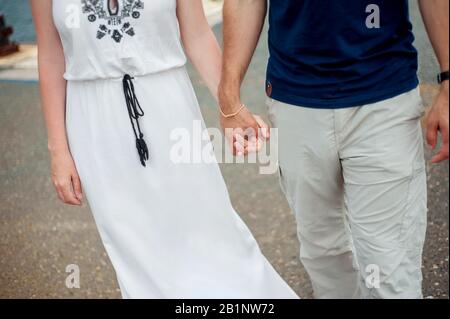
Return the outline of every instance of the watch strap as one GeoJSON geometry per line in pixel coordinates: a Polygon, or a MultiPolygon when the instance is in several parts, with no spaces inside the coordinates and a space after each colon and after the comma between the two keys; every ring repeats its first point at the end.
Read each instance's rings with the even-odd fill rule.
{"type": "Polygon", "coordinates": [[[440,84],[445,81],[448,81],[449,79],[449,71],[447,71],[440,73],[438,76],[438,83],[440,84]]]}

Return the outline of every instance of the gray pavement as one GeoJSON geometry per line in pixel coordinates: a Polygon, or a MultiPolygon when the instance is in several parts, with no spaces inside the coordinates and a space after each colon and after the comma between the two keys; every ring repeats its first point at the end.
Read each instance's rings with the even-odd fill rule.
{"type": "MultiPolygon", "coordinates": [[[[78,208],[67,207],[58,202],[50,181],[44,124],[40,111],[38,87],[34,84],[0,82],[0,298],[119,298],[120,294],[116,285],[114,273],[100,241],[88,207],[78,208]],[[79,264],[81,272],[81,288],[70,290],[65,287],[65,267],[70,264],[79,264]]],[[[311,298],[311,288],[307,275],[298,260],[298,247],[293,216],[279,188],[276,176],[259,175],[255,165],[223,165],[222,170],[236,209],[254,233],[264,253],[290,285],[304,298],[311,298]]],[[[440,165],[428,166],[429,178],[429,228],[424,257],[424,289],[426,297],[448,298],[448,162],[440,165]]],[[[266,62],[266,38],[261,41],[245,83],[243,96],[254,112],[265,114],[263,87],[266,62]]],[[[434,79],[435,62],[414,10],[418,37],[417,45],[421,52],[421,77],[424,81],[423,92],[428,104],[437,88],[429,83],[434,79]]],[[[217,125],[217,113],[214,103],[199,77],[190,66],[190,71],[208,127],[217,125]]],[[[220,35],[220,25],[214,29],[220,35]]]]}

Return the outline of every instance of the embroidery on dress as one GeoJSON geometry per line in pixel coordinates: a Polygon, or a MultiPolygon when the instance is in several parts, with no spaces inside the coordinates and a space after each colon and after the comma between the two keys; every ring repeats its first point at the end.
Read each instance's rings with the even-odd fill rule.
{"type": "Polygon", "coordinates": [[[144,5],[143,0],[116,0],[116,7],[112,7],[111,0],[104,0],[81,0],[83,13],[87,14],[88,21],[92,23],[98,20],[103,20],[106,22],[99,25],[96,37],[100,40],[108,35],[117,43],[121,42],[122,38],[127,35],[130,36],[134,36],[135,32],[130,22],[126,21],[130,18],[137,19],[141,16],[140,10],[144,10],[144,5]]]}

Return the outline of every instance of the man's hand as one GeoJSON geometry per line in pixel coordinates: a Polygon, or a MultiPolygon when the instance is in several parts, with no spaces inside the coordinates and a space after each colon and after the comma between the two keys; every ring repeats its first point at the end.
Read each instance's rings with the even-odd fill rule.
{"type": "Polygon", "coordinates": [[[449,156],[449,83],[447,81],[442,84],[441,90],[433,106],[432,107],[427,119],[427,143],[434,151],[436,147],[438,139],[438,132],[440,132],[442,139],[442,145],[440,151],[432,159],[432,163],[439,163],[443,161],[448,160],[449,156]]]}
{"type": "Polygon", "coordinates": [[[225,133],[225,137],[232,147],[233,153],[234,155],[243,156],[249,153],[258,151],[261,149],[263,142],[269,139],[269,126],[258,116],[254,115],[245,107],[235,116],[228,118],[221,116],[220,121],[221,126],[225,133]]]}
{"type": "MultiPolygon", "coordinates": [[[[235,155],[241,156],[246,155],[250,152],[257,152],[261,147],[263,142],[269,139],[269,126],[258,116],[254,115],[244,106],[236,116],[228,117],[221,115],[220,120],[220,124],[225,133],[225,137],[232,147],[233,153],[235,155]]],[[[231,99],[230,96],[236,96],[236,94],[229,94],[224,85],[221,85],[219,89],[219,102],[222,112],[226,114],[234,114],[242,105],[238,98],[231,99]]]]}

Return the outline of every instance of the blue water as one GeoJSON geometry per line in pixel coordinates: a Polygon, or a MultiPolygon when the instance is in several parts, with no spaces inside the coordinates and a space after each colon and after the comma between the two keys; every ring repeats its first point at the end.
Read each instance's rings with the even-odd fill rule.
{"type": "Polygon", "coordinates": [[[6,20],[6,24],[14,27],[14,32],[11,39],[18,42],[25,43],[35,42],[36,37],[33,25],[32,20],[29,4],[29,0],[0,0],[0,10],[5,16],[6,20]]]}

